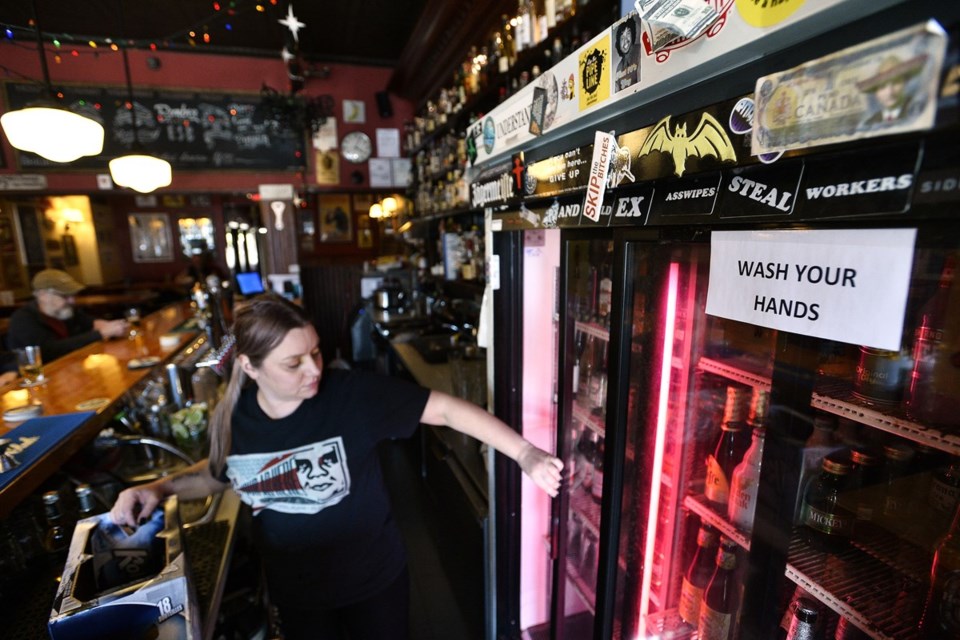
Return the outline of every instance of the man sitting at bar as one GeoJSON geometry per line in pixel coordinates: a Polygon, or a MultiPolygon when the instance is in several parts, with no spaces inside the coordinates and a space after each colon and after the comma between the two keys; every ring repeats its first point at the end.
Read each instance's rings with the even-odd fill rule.
{"type": "Polygon", "coordinates": [[[128,326],[125,320],[92,319],[81,310],[75,307],[75,295],[85,287],[62,270],[46,269],[37,273],[31,281],[35,300],[11,314],[7,339],[7,348],[14,349],[34,345],[40,346],[44,361],[49,362],[88,344],[106,339],[128,335],[128,326]]]}

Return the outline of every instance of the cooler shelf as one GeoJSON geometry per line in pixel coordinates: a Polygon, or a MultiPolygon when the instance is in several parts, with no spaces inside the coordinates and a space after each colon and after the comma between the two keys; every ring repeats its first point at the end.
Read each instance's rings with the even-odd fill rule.
{"type": "MultiPolygon", "coordinates": [[[[911,640],[919,637],[916,624],[926,591],[926,582],[915,578],[929,568],[919,565],[905,566],[911,559],[910,554],[897,555],[893,549],[855,545],[842,553],[834,554],[818,551],[812,548],[795,535],[791,543],[785,575],[791,580],[805,589],[820,601],[873,638],[880,640],[911,640]],[[898,566],[892,566],[890,561],[895,561],[898,566]]],[[[881,542],[888,546],[896,543],[892,540],[881,542]]],[[[881,544],[878,539],[863,543],[881,544]]]]}

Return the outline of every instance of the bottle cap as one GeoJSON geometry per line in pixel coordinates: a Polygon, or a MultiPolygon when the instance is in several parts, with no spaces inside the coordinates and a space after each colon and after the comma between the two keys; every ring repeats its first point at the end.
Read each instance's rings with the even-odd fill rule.
{"type": "Polygon", "coordinates": [[[915,450],[910,446],[904,443],[893,443],[888,445],[884,446],[884,452],[886,457],[891,460],[901,462],[911,461],[915,454],[915,450]]]}
{"type": "Polygon", "coordinates": [[[822,469],[827,472],[836,475],[846,475],[851,471],[852,465],[849,452],[846,450],[841,450],[830,454],[824,458],[822,465],[822,469]]]}
{"type": "Polygon", "coordinates": [[[815,623],[819,614],[819,608],[815,602],[808,598],[801,597],[796,600],[794,607],[794,616],[801,622],[812,624],[815,623]]]}
{"type": "Polygon", "coordinates": [[[45,505],[55,504],[55,503],[59,502],[60,497],[58,491],[48,491],[43,494],[42,500],[45,505]]]}
{"type": "Polygon", "coordinates": [[[857,446],[851,449],[850,455],[851,461],[855,466],[870,467],[880,464],[880,456],[878,450],[863,446],[857,446]]]}

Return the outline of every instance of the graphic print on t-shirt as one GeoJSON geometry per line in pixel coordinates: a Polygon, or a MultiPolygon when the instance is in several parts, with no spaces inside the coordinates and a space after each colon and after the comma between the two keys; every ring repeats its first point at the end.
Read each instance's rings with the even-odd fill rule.
{"type": "Polygon", "coordinates": [[[350,476],[342,437],[337,437],[286,451],[227,456],[227,475],[239,497],[257,513],[262,509],[270,509],[278,512],[312,514],[335,505],[345,498],[350,493],[350,476]]]}

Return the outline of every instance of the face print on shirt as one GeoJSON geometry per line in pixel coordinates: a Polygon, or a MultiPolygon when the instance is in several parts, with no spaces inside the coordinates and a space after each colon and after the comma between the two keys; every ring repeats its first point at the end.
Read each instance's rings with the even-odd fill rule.
{"type": "Polygon", "coordinates": [[[292,450],[277,452],[227,456],[227,475],[240,498],[252,508],[255,514],[264,508],[286,513],[299,513],[312,514],[337,504],[350,493],[350,475],[342,438],[336,437],[292,450]]]}

